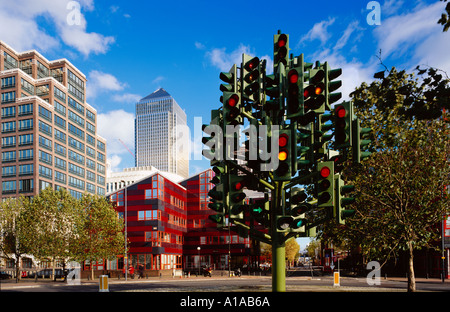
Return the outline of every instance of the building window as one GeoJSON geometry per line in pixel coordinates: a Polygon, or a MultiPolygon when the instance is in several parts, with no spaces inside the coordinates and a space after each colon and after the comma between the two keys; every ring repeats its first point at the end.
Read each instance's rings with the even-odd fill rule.
{"type": "Polygon", "coordinates": [[[16,193],[16,184],[17,184],[15,180],[13,181],[3,181],[2,184],[2,193],[5,194],[16,193]]]}
{"type": "Polygon", "coordinates": [[[16,77],[14,76],[10,77],[6,77],[1,79],[1,88],[3,89],[13,87],[15,86],[15,81],[16,77]]]}
{"type": "Polygon", "coordinates": [[[34,188],[34,180],[32,179],[25,179],[23,180],[19,180],[19,192],[33,192],[34,188]]]}
{"type": "Polygon", "coordinates": [[[18,114],[20,116],[29,115],[33,114],[33,104],[29,103],[31,104],[27,104],[19,105],[18,114]]]}
{"type": "Polygon", "coordinates": [[[138,220],[159,220],[160,218],[160,211],[158,210],[146,210],[144,211],[138,211],[138,220]]]}
{"type": "Polygon", "coordinates": [[[34,165],[32,164],[26,164],[24,165],[20,165],[19,168],[19,176],[32,175],[33,175],[34,171],[34,165]]]}
{"type": "Polygon", "coordinates": [[[15,117],[16,113],[16,107],[14,106],[10,106],[12,107],[6,107],[2,108],[2,113],[1,117],[4,118],[6,118],[15,117]]]}
{"type": "Polygon", "coordinates": [[[2,93],[1,101],[2,105],[4,103],[10,103],[15,101],[16,96],[16,92],[14,91],[10,92],[2,93]]]}
{"type": "Polygon", "coordinates": [[[7,167],[2,167],[2,177],[11,177],[16,176],[16,166],[5,166],[7,167]]]}

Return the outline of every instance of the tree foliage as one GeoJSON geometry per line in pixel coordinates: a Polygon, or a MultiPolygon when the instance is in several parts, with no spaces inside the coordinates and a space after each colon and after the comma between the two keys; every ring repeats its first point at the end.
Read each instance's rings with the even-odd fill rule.
{"type": "Polygon", "coordinates": [[[353,207],[357,211],[353,219],[347,219],[345,226],[329,226],[325,231],[326,236],[332,237],[339,242],[361,247],[362,253],[370,260],[385,260],[403,250],[408,251],[409,259],[409,290],[415,290],[415,283],[413,265],[413,251],[427,246],[439,237],[439,223],[450,202],[444,191],[450,175],[449,157],[450,153],[450,130],[448,117],[449,99],[449,79],[444,77],[438,70],[432,68],[426,69],[417,68],[421,80],[410,74],[392,68],[384,78],[384,72],[375,74],[378,79],[369,85],[364,83],[352,93],[355,106],[355,112],[361,121],[363,127],[369,127],[373,129],[371,149],[373,154],[360,165],[348,165],[344,172],[344,178],[351,184],[355,185],[357,199],[353,207]]]}
{"type": "Polygon", "coordinates": [[[58,260],[66,261],[70,260],[81,261],[89,260],[93,262],[105,259],[110,259],[124,252],[123,220],[119,218],[111,203],[104,198],[86,194],[80,199],[75,199],[64,188],[56,191],[48,187],[32,199],[21,197],[17,199],[10,199],[1,203],[0,214],[0,225],[3,235],[1,244],[2,248],[2,254],[6,257],[14,256],[17,262],[25,254],[34,256],[36,260],[49,259],[53,261],[58,260]]]}
{"type": "MultiPolygon", "coordinates": [[[[442,13],[441,17],[438,21],[438,24],[440,24],[444,26],[443,28],[443,32],[447,32],[450,27],[450,20],[449,15],[450,17],[450,1],[446,6],[445,11],[446,12],[442,13]]],[[[439,1],[447,2],[447,0],[441,0],[439,1]]]]}

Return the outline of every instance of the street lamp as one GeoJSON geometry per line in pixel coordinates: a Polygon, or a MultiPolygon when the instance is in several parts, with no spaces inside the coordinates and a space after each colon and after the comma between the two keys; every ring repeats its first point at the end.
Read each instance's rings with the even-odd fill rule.
{"type": "Polygon", "coordinates": [[[128,262],[127,251],[127,191],[126,182],[123,180],[120,181],[123,182],[125,186],[124,193],[125,191],[125,215],[124,219],[125,225],[125,231],[124,252],[124,259],[125,277],[125,281],[127,281],[128,262]]]}

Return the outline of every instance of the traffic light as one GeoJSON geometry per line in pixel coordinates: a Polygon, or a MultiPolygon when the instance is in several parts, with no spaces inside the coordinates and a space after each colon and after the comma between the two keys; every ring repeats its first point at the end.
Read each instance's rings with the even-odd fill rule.
{"type": "Polygon", "coordinates": [[[284,101],[280,87],[282,84],[283,77],[279,75],[265,75],[264,82],[264,87],[265,95],[271,98],[266,100],[263,104],[263,109],[265,112],[265,114],[271,118],[271,120],[275,121],[278,119],[277,116],[283,113],[284,105],[284,101]]]}
{"type": "Polygon", "coordinates": [[[334,134],[329,132],[333,128],[333,124],[329,122],[332,118],[332,114],[320,114],[318,120],[317,125],[316,123],[317,128],[314,133],[314,137],[315,141],[314,143],[315,159],[319,159],[326,155],[328,150],[328,142],[330,141],[334,134]]]}
{"type": "Polygon", "coordinates": [[[238,93],[230,92],[224,92],[222,97],[223,109],[223,125],[224,123],[223,129],[226,129],[226,125],[231,125],[235,126],[243,123],[242,118],[240,114],[241,104],[240,97],[238,93]]]}
{"type": "Polygon", "coordinates": [[[352,139],[352,143],[353,163],[360,163],[360,161],[370,156],[371,152],[366,151],[367,146],[372,142],[369,138],[370,132],[373,130],[370,128],[361,128],[360,123],[358,117],[352,121],[352,128],[353,134],[352,139]]]}
{"type": "Polygon", "coordinates": [[[211,201],[207,206],[218,213],[210,215],[207,217],[214,222],[217,223],[217,227],[220,228],[225,226],[226,204],[226,193],[224,189],[225,185],[221,179],[220,183],[214,186],[208,193],[208,195],[211,199],[211,201]]]}
{"type": "Polygon", "coordinates": [[[274,74],[276,75],[278,72],[278,67],[281,62],[285,67],[287,67],[289,59],[289,36],[285,34],[281,34],[279,30],[279,34],[274,35],[274,74]]]}
{"type": "Polygon", "coordinates": [[[342,149],[351,146],[352,142],[352,127],[353,111],[353,107],[351,102],[344,102],[341,104],[339,104],[334,107],[335,136],[334,149],[342,149]]]}
{"type": "Polygon", "coordinates": [[[208,147],[208,149],[203,149],[202,154],[205,158],[209,159],[212,166],[218,161],[223,160],[223,135],[222,128],[220,125],[222,122],[222,114],[220,110],[211,110],[211,125],[203,124],[202,127],[202,131],[206,133],[208,136],[202,138],[202,143],[208,147]]]}
{"type": "Polygon", "coordinates": [[[309,85],[305,88],[303,92],[304,102],[304,112],[306,113],[310,110],[314,111],[316,114],[325,113],[325,70],[316,64],[316,68],[310,69],[309,74],[309,85]]]}
{"type": "Polygon", "coordinates": [[[253,201],[250,205],[250,213],[254,220],[258,223],[265,227],[269,227],[269,219],[270,201],[267,199],[258,199],[253,201]]]}
{"type": "Polygon", "coordinates": [[[278,138],[277,138],[276,134],[272,139],[278,139],[278,167],[273,171],[273,177],[275,181],[287,181],[291,179],[292,163],[292,159],[291,161],[292,156],[291,151],[292,153],[291,131],[288,129],[284,130],[278,130],[278,138]]]}
{"type": "Polygon", "coordinates": [[[229,182],[228,186],[229,196],[229,210],[230,220],[243,220],[243,214],[245,206],[244,207],[244,202],[246,195],[244,192],[245,182],[245,176],[239,176],[232,173],[228,175],[229,182]]]}
{"type": "Polygon", "coordinates": [[[261,78],[261,74],[260,61],[258,57],[252,57],[246,54],[242,54],[241,80],[242,88],[242,98],[250,100],[260,104],[261,100],[260,91],[262,81],[261,78]]]}
{"type": "Polygon", "coordinates": [[[293,160],[292,171],[294,176],[296,171],[306,168],[314,162],[313,137],[314,130],[309,129],[305,129],[301,127],[296,130],[296,138],[293,139],[298,143],[294,146],[295,150],[294,155],[296,155],[293,160]]]}
{"type": "Polygon", "coordinates": [[[331,110],[331,104],[332,104],[339,100],[342,96],[341,92],[332,93],[342,86],[342,81],[334,79],[338,78],[342,73],[342,68],[335,69],[331,69],[326,61],[323,67],[326,73],[325,78],[325,105],[327,110],[331,110]]]}
{"type": "Polygon", "coordinates": [[[292,216],[292,221],[290,227],[290,232],[304,232],[305,228],[306,220],[305,213],[311,209],[311,205],[306,202],[307,196],[303,189],[296,188],[292,188],[289,197],[289,211],[291,218],[292,216]]]}
{"type": "Polygon", "coordinates": [[[219,78],[225,83],[220,85],[220,90],[223,92],[238,92],[237,75],[237,68],[235,64],[234,64],[230,70],[229,72],[222,72],[220,73],[219,78]]]}
{"type": "Polygon", "coordinates": [[[355,188],[353,185],[345,185],[343,180],[340,175],[335,175],[335,200],[336,198],[335,206],[335,210],[334,216],[339,224],[345,224],[345,219],[354,215],[356,210],[350,209],[345,209],[345,206],[352,204],[356,199],[353,197],[343,197],[347,194],[353,192],[355,188]]]}
{"type": "Polygon", "coordinates": [[[287,76],[287,114],[288,114],[287,118],[292,118],[304,113],[301,111],[303,102],[300,96],[300,94],[302,87],[302,73],[300,67],[294,67],[288,71],[287,76]]]}
{"type": "Polygon", "coordinates": [[[317,195],[318,207],[326,207],[333,206],[334,192],[334,162],[330,161],[322,162],[317,164],[318,179],[316,187],[317,189],[317,195]]]}

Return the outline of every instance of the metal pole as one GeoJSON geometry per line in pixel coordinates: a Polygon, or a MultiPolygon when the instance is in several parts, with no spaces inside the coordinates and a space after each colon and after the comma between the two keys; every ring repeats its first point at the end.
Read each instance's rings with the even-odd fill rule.
{"type": "Polygon", "coordinates": [[[442,232],[441,236],[442,244],[442,280],[443,284],[445,281],[445,253],[444,236],[445,232],[444,232],[445,214],[445,212],[442,221],[442,232]]]}
{"type": "Polygon", "coordinates": [[[276,216],[281,212],[281,194],[282,190],[281,186],[278,182],[276,188],[272,192],[273,200],[272,198],[271,217],[272,247],[272,292],[286,292],[285,277],[285,266],[286,268],[285,259],[285,244],[283,239],[282,234],[277,232],[276,216]]]}
{"type": "Polygon", "coordinates": [[[124,261],[125,277],[125,281],[127,281],[128,262],[127,249],[127,189],[126,182],[123,180],[120,181],[123,182],[124,182],[125,188],[124,193],[125,191],[125,216],[124,220],[125,224],[125,230],[124,253],[124,261]]]}

